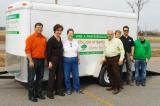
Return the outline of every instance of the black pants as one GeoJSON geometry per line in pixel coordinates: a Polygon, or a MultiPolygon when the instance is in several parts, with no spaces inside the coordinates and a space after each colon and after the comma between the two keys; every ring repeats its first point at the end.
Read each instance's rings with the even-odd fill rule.
{"type": "Polygon", "coordinates": [[[44,71],[44,67],[45,59],[37,59],[33,58],[34,66],[35,67],[31,68],[29,66],[29,62],[28,65],[28,89],[29,95],[28,93],[29,97],[34,97],[41,94],[42,92],[41,84],[43,79],[44,71]],[[36,80],[35,78],[36,75],[36,80]]]}
{"type": "Polygon", "coordinates": [[[49,68],[49,73],[48,88],[47,95],[50,96],[54,95],[54,91],[60,93],[58,92],[62,92],[63,86],[64,77],[63,64],[63,57],[58,57],[59,56],[55,57],[52,57],[51,62],[52,60],[52,66],[53,66],[50,70],[49,68]]]}
{"type": "Polygon", "coordinates": [[[106,57],[107,62],[106,60],[106,62],[108,74],[112,89],[118,89],[119,91],[120,87],[120,67],[118,63],[119,59],[119,56],[114,56],[116,57],[108,58],[106,57]]]}

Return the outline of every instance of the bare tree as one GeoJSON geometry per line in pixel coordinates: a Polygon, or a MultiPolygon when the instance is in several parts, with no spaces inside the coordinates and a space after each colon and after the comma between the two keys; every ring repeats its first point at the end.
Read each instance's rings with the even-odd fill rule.
{"type": "Polygon", "coordinates": [[[134,7],[135,3],[130,1],[125,0],[127,1],[126,2],[130,7],[131,8],[133,13],[135,13],[136,12],[134,7]]]}
{"type": "Polygon", "coordinates": [[[145,4],[146,4],[150,1],[148,0],[125,0],[128,5],[129,5],[132,10],[133,13],[137,13],[137,29],[139,32],[139,24],[138,26],[140,18],[140,14],[145,4]]]}

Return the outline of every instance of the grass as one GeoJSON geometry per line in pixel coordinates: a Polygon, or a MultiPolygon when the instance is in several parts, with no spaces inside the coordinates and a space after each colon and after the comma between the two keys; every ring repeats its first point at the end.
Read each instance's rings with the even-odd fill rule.
{"type": "Polygon", "coordinates": [[[152,56],[155,57],[160,57],[160,48],[152,48],[152,56]]]}
{"type": "Polygon", "coordinates": [[[5,51],[0,51],[0,67],[4,67],[5,65],[5,51]]]}
{"type": "Polygon", "coordinates": [[[5,31],[0,30],[0,44],[5,44],[5,31]]]}
{"type": "MultiPolygon", "coordinates": [[[[155,57],[160,57],[160,47],[152,47],[152,56],[155,57]]],[[[152,43],[160,43],[160,37],[147,37],[148,40],[152,43]]]]}
{"type": "Polygon", "coordinates": [[[160,43],[160,37],[145,37],[152,43],[160,43]]]}

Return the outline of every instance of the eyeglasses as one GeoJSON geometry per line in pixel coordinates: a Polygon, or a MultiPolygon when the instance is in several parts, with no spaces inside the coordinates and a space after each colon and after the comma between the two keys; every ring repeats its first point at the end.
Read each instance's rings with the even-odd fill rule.
{"type": "Polygon", "coordinates": [[[72,43],[70,43],[70,47],[72,47],[72,43]]]}
{"type": "Polygon", "coordinates": [[[124,32],[129,32],[129,30],[124,30],[124,32]]]}

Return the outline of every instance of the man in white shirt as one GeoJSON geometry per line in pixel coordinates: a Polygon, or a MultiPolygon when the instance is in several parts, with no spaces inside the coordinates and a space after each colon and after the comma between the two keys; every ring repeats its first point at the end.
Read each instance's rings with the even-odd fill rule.
{"type": "Polygon", "coordinates": [[[114,34],[112,30],[108,30],[107,32],[108,38],[105,43],[104,57],[103,62],[105,61],[105,62],[107,66],[108,75],[110,80],[111,86],[111,87],[106,90],[113,90],[113,94],[118,94],[120,90],[120,69],[119,65],[122,65],[123,64],[124,54],[125,52],[124,51],[123,44],[120,39],[116,38],[114,38],[114,34]]]}

